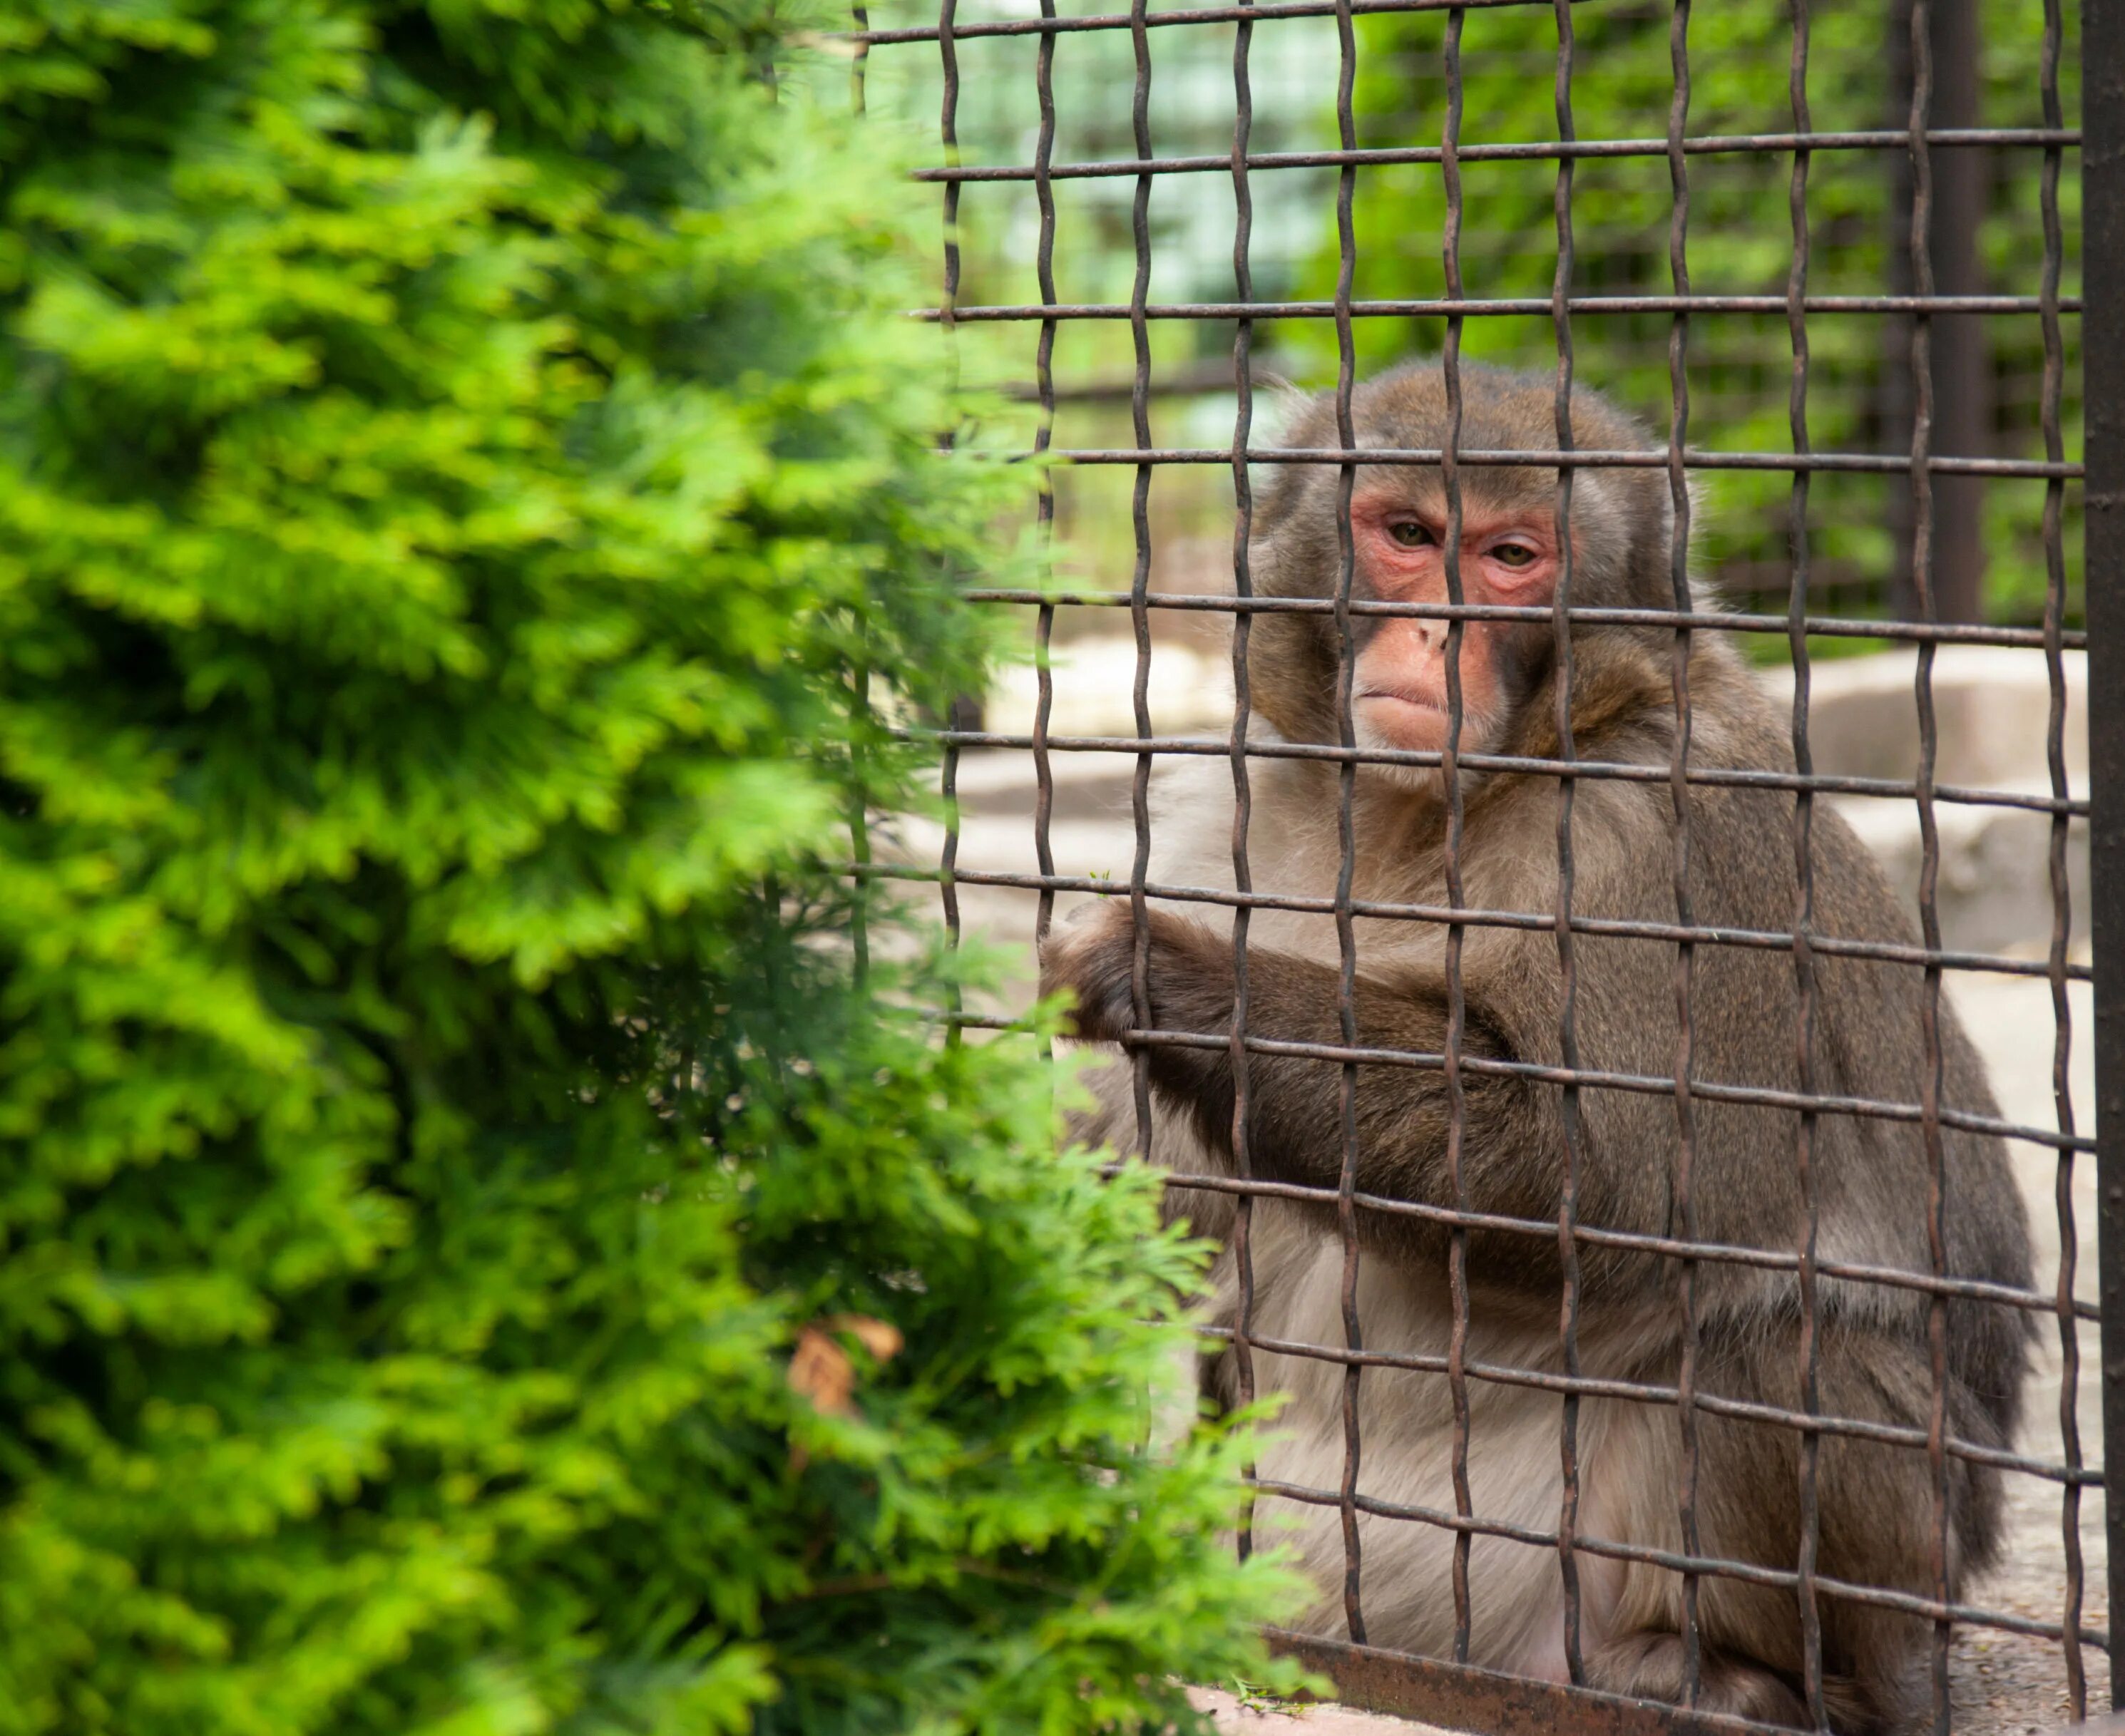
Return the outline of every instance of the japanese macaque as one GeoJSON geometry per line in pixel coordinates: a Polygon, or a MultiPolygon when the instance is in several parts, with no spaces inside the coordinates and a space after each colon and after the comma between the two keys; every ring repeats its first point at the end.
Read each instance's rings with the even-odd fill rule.
{"type": "MultiPolygon", "coordinates": [[[[1462,905],[1545,920],[1463,929],[1458,1201],[1446,1077],[1438,1064],[1357,1068],[1354,1185],[1359,1193],[1550,1225],[1546,1235],[1485,1227],[1467,1231],[1468,1364],[1562,1372],[1560,1214],[1567,1175],[1567,1108],[1561,1085],[1484,1062],[1562,1066],[1558,779],[1553,773],[1460,767],[1462,905]]],[[[1576,1092],[1576,1220],[1607,1230],[1680,1237],[1684,1179],[1697,1240],[1784,1254],[1788,1264],[1694,1263],[1698,1396],[1798,1410],[1805,1403],[1799,1274],[1812,1174],[1820,1258],[1929,1273],[1930,1155],[1919,1121],[1693,1099],[1687,1146],[1675,1094],[1582,1084],[1576,1092]]],[[[1688,986],[1692,1081],[1799,1092],[1803,1028],[1812,1094],[1921,1105],[1935,1056],[1948,1109],[1996,1115],[1977,1053],[1944,1004],[1930,1051],[1920,967],[1816,951],[1806,1023],[1791,950],[1699,942],[1688,986]]],[[[1579,760],[1660,768],[1656,779],[1577,778],[1569,827],[1574,917],[1675,923],[1674,630],[1579,621],[1571,628],[1570,753],[1579,760]]],[[[1803,897],[1791,789],[1691,782],[1684,874],[1697,926],[1912,943],[1913,928],[1875,862],[1835,812],[1813,806],[1803,897]]],[[[1999,1473],[1958,1448],[2005,1448],[2017,1425],[2030,1332],[2020,1310],[1955,1298],[1945,1311],[1945,1578],[1951,1598],[1995,1554],[2002,1522],[1999,1473]]],[[[1924,1447],[1822,1433],[1816,1478],[1821,1578],[1933,1596],[1935,1470],[1924,1447]]],[[[1934,1400],[1927,1293],[1827,1276],[1818,1282],[1817,1406],[1822,1414],[1925,1433],[1934,1400]]],[[[1587,1395],[1577,1408],[1576,1539],[1684,1554],[1683,1427],[1675,1404],[1587,1395]]],[[[1793,1573],[1802,1552],[1802,1437],[1793,1428],[1696,1409],[1695,1553],[1793,1573]]],[[[1672,1080],[1683,1051],[1675,942],[1575,932],[1570,1018],[1581,1070],[1672,1080]]],[[[1699,1709],[1807,1727],[1802,1606],[1794,1589],[1706,1573],[1697,1578],[1699,1709]]],[[[1578,1665],[1589,1686],[1673,1702],[1685,1698],[1684,1582],[1677,1571],[1576,1548],[1578,1665]]],[[[1684,1266],[1671,1255],[1580,1241],[1576,1343],[1581,1376],[1674,1388],[1684,1362],[1684,1266]]],[[[1569,494],[1569,604],[1671,610],[1674,510],[1661,469],[1581,468],[1569,494]]],[[[1458,576],[1466,603],[1548,607],[1566,570],[1553,466],[1460,466],[1458,576]]],[[[1460,754],[1562,759],[1554,627],[1543,619],[1468,622],[1459,639],[1460,754]]],[[[1467,1472],[1475,1516],[1553,1536],[1565,1498],[1558,1393],[1469,1375],[1467,1472]]],[[[1352,896],[1359,902],[1446,906],[1449,806],[1437,764],[1361,765],[1355,781],[1352,896]]],[[[1840,1733],[1901,1730],[1930,1704],[1925,1620],[1819,1592],[1824,1714],[1840,1733]]],[[[1554,1544],[1475,1535],[1468,1575],[1472,1663],[1562,1682],[1571,1669],[1562,1553],[1554,1544]]],[[[1437,467],[1359,465],[1350,496],[1353,598],[1445,602],[1449,495],[1437,467]]],[[[1356,1304],[1366,1351],[1444,1357],[1450,1347],[1449,1230],[1433,1219],[1359,1207],[1356,1304]]],[[[1259,1198],[1251,1220],[1254,1338],[1341,1347],[1345,1254],[1334,1205],[1259,1198]]],[[[1446,620],[1359,614],[1348,703],[1359,747],[1435,752],[1449,744],[1446,620]]],[[[1454,1513],[1451,1387],[1444,1373],[1372,1366],[1361,1375],[1359,1498],[1454,1513]]],[[[1345,1165],[1342,1064],[1256,1051],[1248,1056],[1246,1166],[1258,1179],[1336,1190],[1345,1165]]],[[[1440,1056],[1449,1045],[1448,929],[1437,920],[1355,919],[1355,1045],[1440,1056]]],[[[1359,1515],[1361,1610],[1368,1642],[1445,1658],[1456,1643],[1453,1531],[1403,1517],[1359,1515]]],[[[1251,759],[1251,883],[1260,892],[1331,899],[1341,862],[1337,763],[1288,757],[1251,759]]],[[[1341,956],[1332,915],[1257,909],[1248,931],[1246,1028],[1260,1038],[1341,1045],[1341,956]]],[[[1339,633],[1326,613],[1258,613],[1248,649],[1256,741],[1340,742],[1339,633]]],[[[1941,1127],[1945,1271],[2026,1290],[2032,1270],[2024,1213],[1998,1140],[1941,1127]]],[[[1230,905],[1152,902],[1144,986],[1153,1029],[1227,1036],[1236,1000],[1230,905]]],[[[1153,1160],[1181,1174],[1235,1174],[1233,1067],[1223,1042],[1147,1046],[1153,1160]]],[[[1250,548],[1260,595],[1333,599],[1343,573],[1337,468],[1296,464],[1278,472],[1258,506],[1250,548]]],[[[1722,632],[1698,630],[1688,647],[1689,767],[1793,770],[1788,731],[1722,632]]],[[[1345,1473],[1342,1363],[1254,1348],[1257,1389],[1288,1396],[1259,1462],[1263,1480],[1333,1493],[1345,1473]]],[[[1111,898],[1053,933],[1043,956],[1045,986],[1073,991],[1077,1036],[1114,1043],[1136,1027],[1129,901],[1111,898]]],[[[1223,761],[1194,760],[1158,785],[1153,882],[1232,888],[1232,793],[1223,761]]],[[[1468,367],[1458,450],[1557,450],[1553,380],[1468,367]]],[[[1444,383],[1432,365],[1391,372],[1354,395],[1359,447],[1443,449],[1449,436],[1444,383]]],[[[1258,1522],[1294,1542],[1321,1594],[1302,1626],[1345,1634],[1343,1521],[1336,1506],[1264,1497],[1258,1522]]],[[[1081,1136],[1137,1146],[1131,1061],[1103,1070],[1081,1136]]],[[[1580,449],[1656,449],[1645,426],[1581,390],[1570,413],[1580,449]]],[[[1230,1236],[1231,1196],[1174,1188],[1168,1199],[1207,1235],[1230,1236]]],[[[1213,1268],[1215,1324],[1241,1324],[1233,1248],[1213,1268]]],[[[1313,402],[1290,435],[1300,447],[1337,445],[1333,405],[1313,402]]],[[[1206,1365],[1205,1388],[1230,1403],[1237,1380],[1229,1348],[1206,1365]]]]}

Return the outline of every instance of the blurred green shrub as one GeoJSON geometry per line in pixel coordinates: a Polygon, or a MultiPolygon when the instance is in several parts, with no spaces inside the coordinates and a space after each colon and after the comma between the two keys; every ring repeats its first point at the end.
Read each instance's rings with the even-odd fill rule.
{"type": "Polygon", "coordinates": [[[1156,1228],[1150,1188],[1053,1154],[1049,1080],[1026,1042],[948,1047],[893,1009],[944,995],[941,961],[858,970],[845,820],[903,797],[907,770],[873,716],[965,690],[984,652],[949,576],[992,555],[996,486],[931,455],[951,416],[932,337],[886,311],[916,298],[895,247],[903,195],[876,142],[775,77],[790,34],[766,2],[52,0],[0,28],[0,1730],[171,1734],[1079,1730],[1188,1724],[1175,1677],[1248,1670],[1274,1577],[1230,1565],[1233,1442],[1147,1454],[1148,1390],[1183,1341],[1175,1303],[1197,1255],[1156,1228]]]}

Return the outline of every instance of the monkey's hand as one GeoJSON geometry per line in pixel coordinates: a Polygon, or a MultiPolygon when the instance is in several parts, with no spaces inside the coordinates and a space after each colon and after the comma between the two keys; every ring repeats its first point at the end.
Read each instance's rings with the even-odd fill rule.
{"type": "MultiPolygon", "coordinates": [[[[1067,1033],[1088,1042],[1118,1042],[1137,1026],[1134,990],[1136,935],[1128,901],[1115,898],[1089,908],[1051,934],[1043,948],[1040,990],[1043,995],[1070,990],[1076,1002],[1067,1033]]],[[[1149,1028],[1221,1032],[1229,1024],[1234,992],[1230,944],[1204,925],[1159,911],[1148,911],[1146,984],[1149,1028]]]]}
{"type": "MultiPolygon", "coordinates": [[[[1051,934],[1043,949],[1042,993],[1070,990],[1076,1004],[1067,1033],[1086,1042],[1119,1042],[1141,1028],[1224,1037],[1230,1031],[1237,992],[1231,941],[1207,925],[1156,910],[1146,912],[1143,1015],[1136,997],[1138,938],[1128,901],[1117,897],[1086,910],[1051,934]]],[[[1344,1159],[1343,1069],[1332,1060],[1256,1051],[1250,1060],[1249,1152],[1259,1175],[1317,1186],[1337,1186],[1344,1159]]],[[[1359,1188],[1403,1198],[1452,1199],[1444,1168],[1448,1121],[1443,1075],[1432,1069],[1370,1066],[1361,1069],[1356,1091],[1359,1188]]],[[[1501,1189],[1487,1190],[1478,1174],[1471,1195],[1480,1208],[1540,1216],[1548,1196],[1527,1193],[1525,1153],[1553,1145],[1529,1084],[1480,1073],[1463,1080],[1468,1150],[1508,1153],[1501,1189]]],[[[1326,1046],[1342,1043],[1340,971],[1319,961],[1268,948],[1249,951],[1249,1029],[1253,1034],[1281,1042],[1326,1046]]],[[[1445,1043],[1448,1008],[1438,973],[1408,968],[1389,978],[1358,977],[1350,990],[1358,1047],[1437,1054],[1445,1043]]],[[[1171,1107],[1187,1113],[1208,1147],[1230,1153],[1235,1084],[1225,1043],[1206,1046],[1166,1042],[1150,1047],[1146,1061],[1150,1085],[1171,1107]]],[[[1477,990],[1468,994],[1464,1055],[1503,1057],[1511,1051],[1477,990]]]]}

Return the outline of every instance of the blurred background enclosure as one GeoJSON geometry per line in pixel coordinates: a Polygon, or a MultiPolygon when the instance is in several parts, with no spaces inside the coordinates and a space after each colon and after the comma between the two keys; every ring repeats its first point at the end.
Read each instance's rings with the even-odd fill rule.
{"type": "MultiPolygon", "coordinates": [[[[1040,435],[1039,321],[983,319],[980,309],[1053,303],[1104,312],[1053,322],[1051,445],[1058,453],[1133,450],[1132,292],[1147,303],[1151,445],[1229,449],[1235,432],[1234,346],[1244,271],[1256,302],[1331,303],[1337,290],[1339,164],[1337,111],[1338,20],[1331,14],[1260,17],[1237,78],[1233,22],[1161,29],[1162,0],[1142,34],[1147,82],[1128,30],[955,37],[959,183],[956,349],[965,379],[1011,399],[1015,410],[968,434],[980,448],[1030,451],[1040,435]],[[1235,129],[1245,80],[1251,226],[1236,261],[1235,129]],[[1052,134],[1044,149],[1039,60],[1048,44],[1052,134]],[[1042,286],[1043,199],[1053,200],[1052,282],[1042,286]],[[1139,177],[1144,154],[1192,168],[1139,177]]],[[[1911,446],[1911,322],[1894,311],[1821,309],[1814,300],[1912,294],[1911,41],[1908,0],[1797,7],[1790,0],[1727,0],[1688,13],[1686,286],[1694,294],[1760,298],[1750,311],[1692,312],[1684,340],[1688,445],[1702,452],[1792,451],[1788,400],[1796,358],[1783,303],[1795,274],[1794,150],[1736,146],[1806,130],[1820,142],[1804,155],[1808,431],[1816,451],[1897,454],[1911,446]],[[1807,12],[1807,76],[1793,78],[1796,10],[1807,12]]],[[[2064,8],[2063,113],[2047,114],[2040,92],[2046,0],[1944,0],[1931,7],[1931,261],[1938,294],[1991,298],[1992,310],[1933,319],[1934,454],[2041,460],[2043,143],[1959,146],[1958,129],[2077,126],[2077,8],[2064,8]]],[[[1463,353],[1473,360],[1553,368],[1551,297],[1559,255],[1555,158],[1485,158],[1482,148],[1558,140],[1557,17],[1548,5],[1468,7],[1460,46],[1463,294],[1543,304],[1466,320],[1463,353]]],[[[1359,375],[1442,348],[1444,318],[1362,305],[1444,297],[1445,11],[1363,11],[1354,30],[1355,147],[1430,155],[1433,161],[1361,162],[1351,173],[1353,344],[1359,375]]],[[[1670,6],[1613,0],[1573,7],[1572,124],[1580,142],[1609,146],[1571,164],[1572,296],[1633,299],[1675,294],[1667,138],[1675,95],[1670,6]]],[[[2046,586],[2041,478],[1936,475],[1934,586],[1941,618],[2029,625],[2042,619],[2046,586]]],[[[1809,613],[1863,618],[1912,616],[1909,474],[1826,471],[1807,493],[1809,613]]],[[[1701,473],[1700,570],[1731,605],[1783,613],[1790,601],[1789,474],[1736,469],[1701,473]]],[[[1228,462],[1147,471],[1150,589],[1229,591],[1235,490],[1228,462]]],[[[1054,478],[1055,571],[1066,584],[1124,590],[1135,575],[1131,464],[1066,466],[1054,478]]],[[[1671,311],[1576,311],[1577,377],[1632,402],[1668,433],[1671,311]]],[[[1339,350],[1332,318],[1291,316],[1251,322],[1256,447],[1277,444],[1283,415],[1270,388],[1333,387],[1339,350]]],[[[858,68],[863,100],[942,167],[943,56],[934,41],[874,50],[858,68]]],[[[1206,671],[1227,618],[1152,611],[1162,646],[1200,646],[1206,671]]],[[[2062,321],[2065,449],[2080,449],[2079,321],[2062,321]]],[[[2079,294],[2079,185],[2061,180],[2064,302],[2079,294]]],[[[1126,610],[1062,609],[1057,644],[1129,631],[1126,610]]],[[[1039,0],[964,0],[952,28],[1041,16],[1039,0]]],[[[2066,620],[2080,623],[2079,491],[2066,500],[2066,620]]],[[[883,0],[867,16],[871,30],[937,26],[931,0],[883,0]]],[[[1118,11],[1114,0],[1047,0],[1062,17],[1118,11]]],[[[1755,656],[1783,661],[1780,635],[1749,635],[1755,656]]],[[[1865,642],[1818,640],[1827,655],[1865,642]]]]}

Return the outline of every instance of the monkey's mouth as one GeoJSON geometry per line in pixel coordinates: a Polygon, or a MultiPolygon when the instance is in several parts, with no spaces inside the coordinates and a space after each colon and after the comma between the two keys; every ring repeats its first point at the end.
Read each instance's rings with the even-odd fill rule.
{"type": "Polygon", "coordinates": [[[1447,708],[1430,699],[1397,690],[1369,689],[1359,695],[1354,708],[1372,746],[1403,750],[1436,751],[1443,746],[1449,728],[1447,708]]]}
{"type": "Polygon", "coordinates": [[[1395,705],[1443,715],[1446,708],[1444,704],[1433,699],[1402,691],[1383,689],[1368,689],[1357,695],[1357,703],[1362,704],[1385,701],[1395,705]]]}

